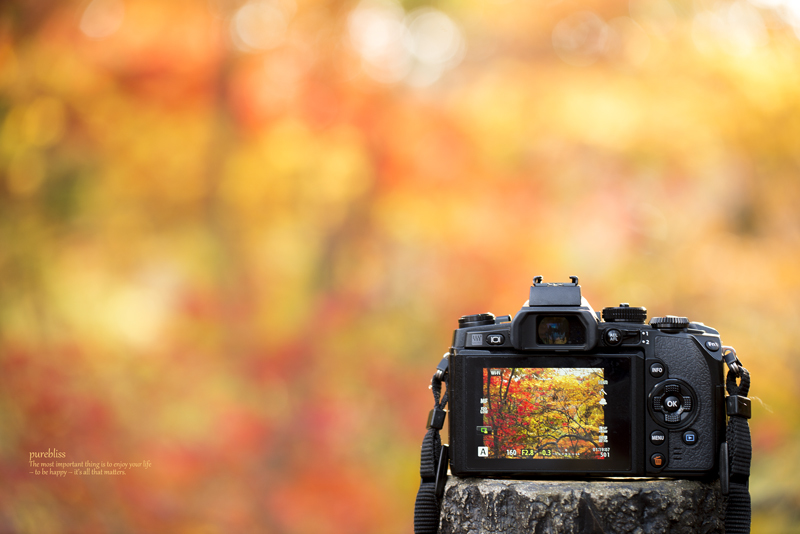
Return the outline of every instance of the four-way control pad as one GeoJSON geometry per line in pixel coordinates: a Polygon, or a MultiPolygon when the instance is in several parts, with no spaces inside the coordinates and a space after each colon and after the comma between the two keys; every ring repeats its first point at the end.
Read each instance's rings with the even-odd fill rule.
{"type": "Polygon", "coordinates": [[[690,422],[698,410],[696,404],[694,391],[685,382],[674,379],[670,379],[657,385],[650,394],[649,406],[651,414],[658,423],[670,427],[681,426],[690,422]]]}

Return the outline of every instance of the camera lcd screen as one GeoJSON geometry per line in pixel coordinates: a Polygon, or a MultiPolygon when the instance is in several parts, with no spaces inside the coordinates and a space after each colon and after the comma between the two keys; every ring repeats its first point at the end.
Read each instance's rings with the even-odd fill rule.
{"type": "Polygon", "coordinates": [[[462,352],[466,366],[465,382],[467,411],[463,428],[466,452],[465,465],[473,473],[506,473],[516,475],[559,473],[623,472],[631,469],[632,446],[631,441],[631,362],[628,356],[596,355],[574,356],[547,353],[527,356],[499,355],[487,356],[462,352]]]}
{"type": "Polygon", "coordinates": [[[483,368],[483,395],[480,399],[484,425],[482,431],[485,457],[509,459],[589,459],[602,460],[609,457],[608,436],[605,414],[607,381],[602,368],[483,368]]]}

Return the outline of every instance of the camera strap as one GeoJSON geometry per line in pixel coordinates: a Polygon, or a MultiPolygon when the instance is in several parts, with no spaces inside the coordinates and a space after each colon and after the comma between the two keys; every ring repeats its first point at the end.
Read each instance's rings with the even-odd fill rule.
{"type": "Polygon", "coordinates": [[[747,420],[751,417],[751,409],[750,400],[747,396],[750,385],[750,375],[737,359],[734,350],[726,346],[730,351],[725,354],[725,360],[729,367],[726,379],[726,388],[728,392],[726,399],[726,412],[728,416],[728,422],[726,430],[726,444],[724,444],[720,462],[724,462],[721,479],[722,492],[728,496],[725,517],[725,534],[749,534],[751,522],[751,498],[749,492],[749,480],[752,449],[750,431],[747,420]],[[741,379],[737,386],[737,378],[741,379]]]}
{"type": "Polygon", "coordinates": [[[420,473],[421,481],[416,500],[414,515],[414,534],[436,534],[439,528],[440,516],[440,504],[446,479],[449,448],[442,445],[440,431],[443,427],[446,413],[445,408],[448,401],[448,390],[440,399],[443,382],[447,387],[448,354],[446,354],[432,379],[430,388],[434,397],[434,408],[430,411],[427,424],[428,430],[423,441],[421,452],[420,473]]]}

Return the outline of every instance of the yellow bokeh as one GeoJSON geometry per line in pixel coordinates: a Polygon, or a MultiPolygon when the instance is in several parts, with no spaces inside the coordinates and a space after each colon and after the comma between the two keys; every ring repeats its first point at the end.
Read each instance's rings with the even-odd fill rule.
{"type": "Polygon", "coordinates": [[[17,532],[255,532],[396,534],[410,532],[431,373],[449,345],[459,316],[476,313],[514,314],[525,300],[533,275],[560,282],[575,274],[595,310],[627,301],[654,316],[683,315],[716,328],[753,373],[753,533],[799,531],[800,484],[793,475],[800,453],[798,334],[800,315],[800,157],[800,14],[790,0],[681,3],[673,0],[594,0],[584,4],[462,0],[432,3],[367,0],[334,4],[313,0],[242,1],[73,0],[55,3],[8,2],[0,6],[0,421],[0,523],[17,532]],[[117,477],[54,479],[29,473],[28,453],[55,448],[75,461],[152,461],[153,469],[117,477]]]}

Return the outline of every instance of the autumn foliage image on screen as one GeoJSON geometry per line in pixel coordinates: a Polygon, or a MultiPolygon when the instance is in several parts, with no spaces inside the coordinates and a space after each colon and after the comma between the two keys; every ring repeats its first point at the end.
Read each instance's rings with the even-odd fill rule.
{"type": "Polygon", "coordinates": [[[587,368],[484,368],[483,373],[483,397],[481,401],[485,453],[485,457],[500,459],[601,459],[610,457],[604,418],[605,395],[603,369],[587,368]]]}

